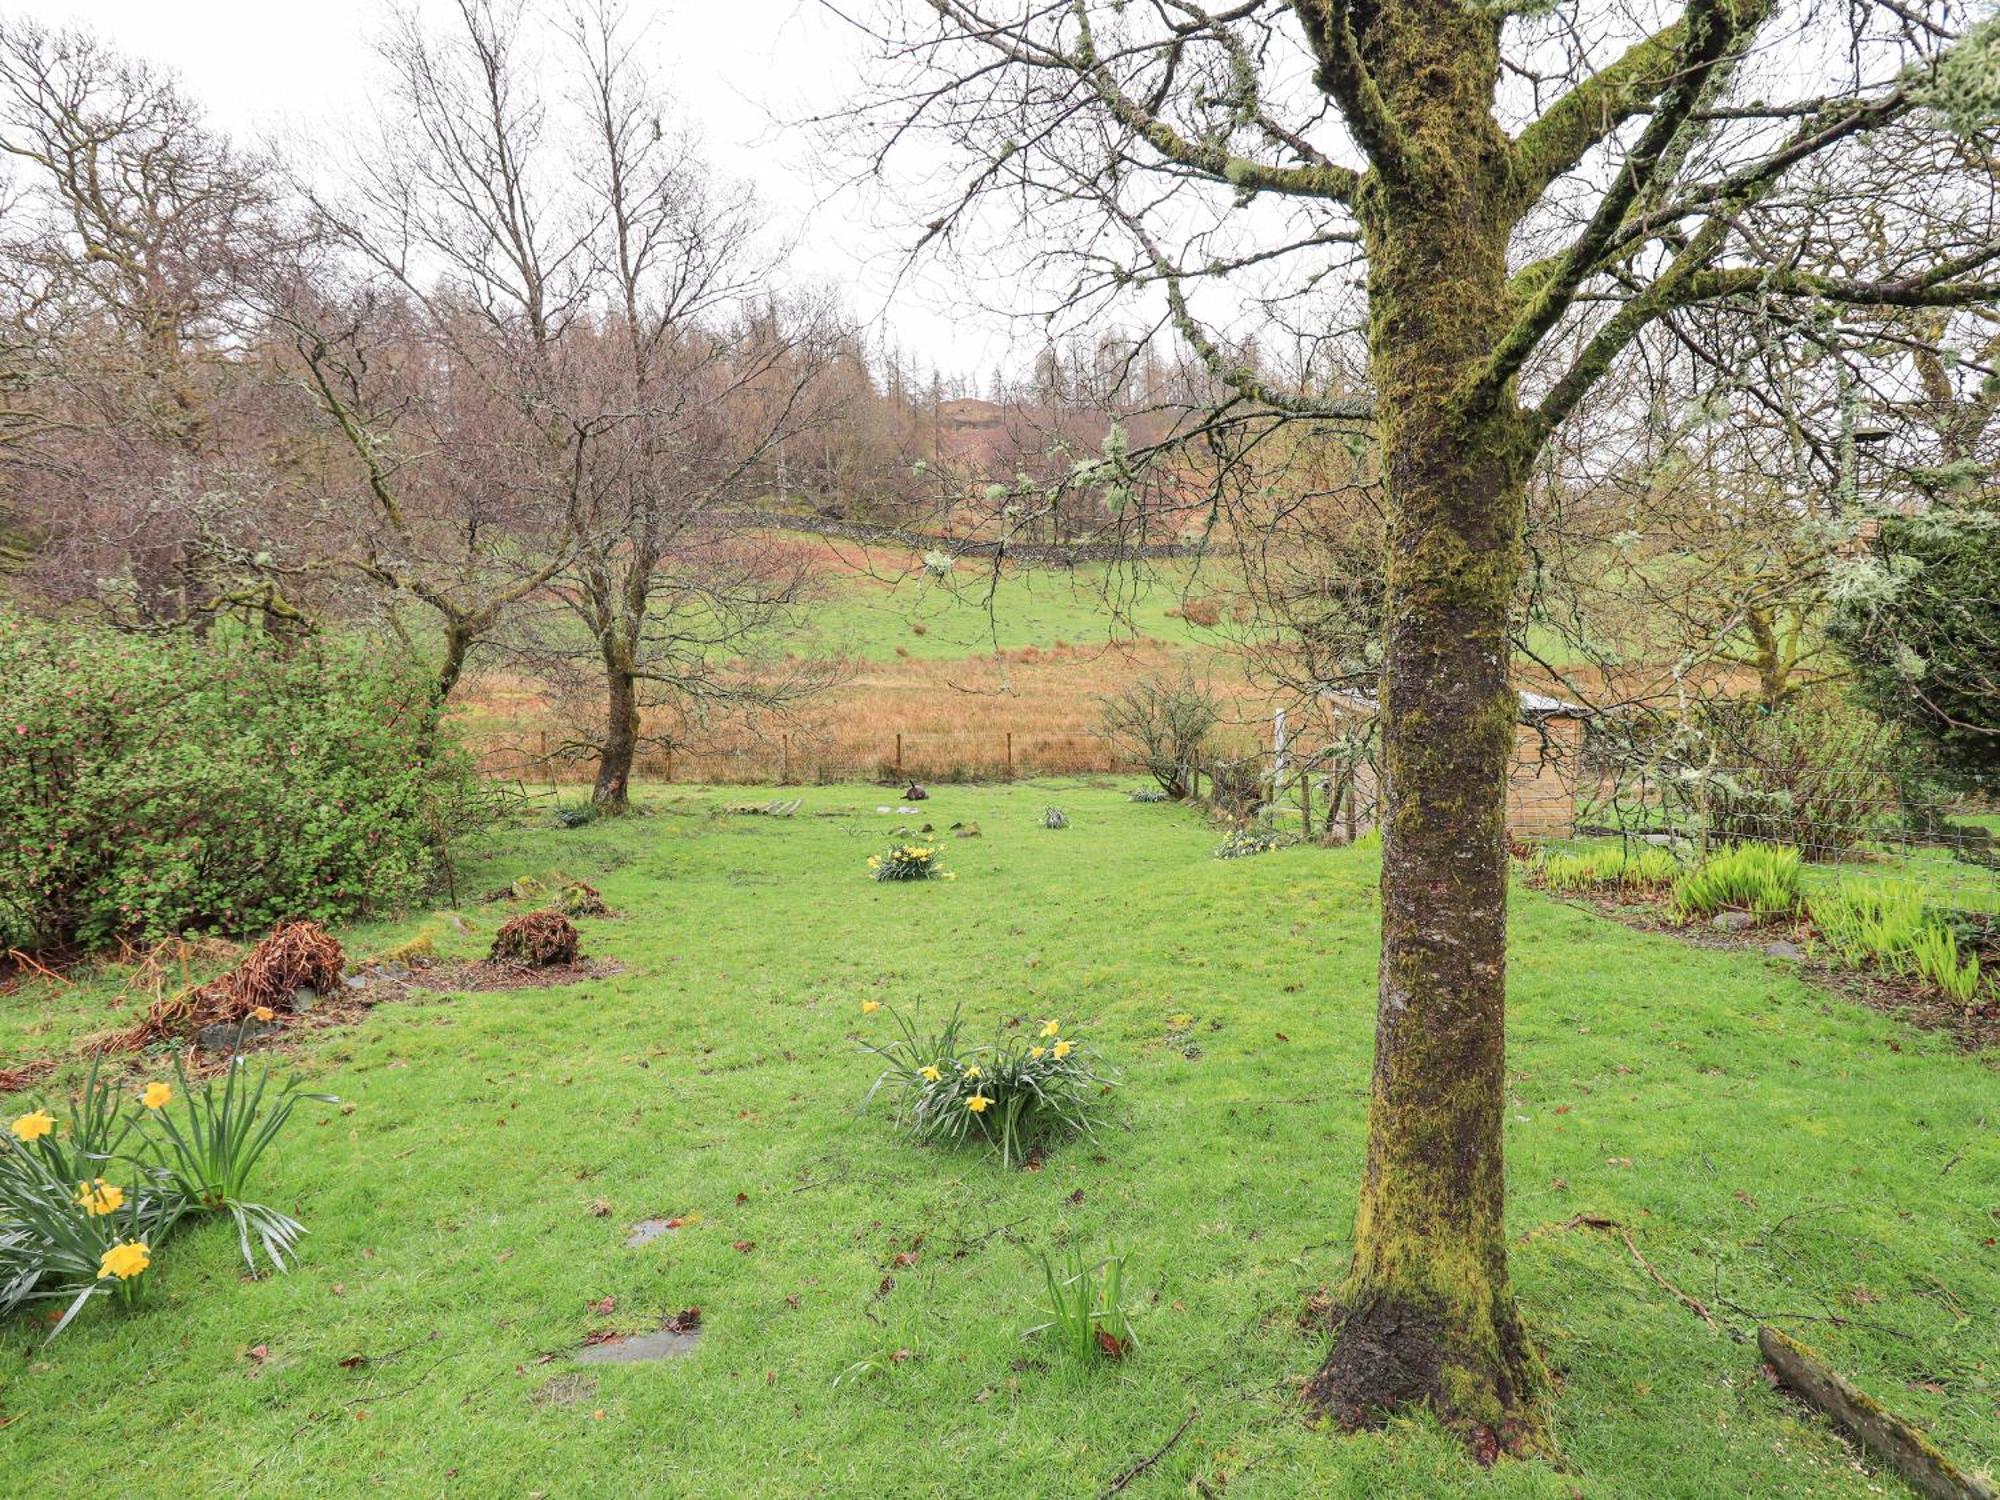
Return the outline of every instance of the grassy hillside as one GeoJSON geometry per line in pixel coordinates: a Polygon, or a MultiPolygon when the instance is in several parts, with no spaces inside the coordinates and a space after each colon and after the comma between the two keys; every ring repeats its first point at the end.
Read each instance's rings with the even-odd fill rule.
{"type": "MultiPolygon", "coordinates": [[[[1223,863],[1196,814],[1073,783],[940,789],[916,819],[879,815],[876,787],[816,787],[793,819],[727,815],[731,792],[673,788],[627,824],[505,830],[482,850],[467,889],[556,872],[595,881],[621,915],[584,923],[589,952],[624,964],[620,975],[562,989],[412,996],[304,1043],[301,1064],[353,1109],[309,1108],[266,1165],[265,1191],[313,1227],[297,1275],[246,1282],[223,1226],[186,1231],[160,1259],[152,1304],[127,1317],[96,1307],[47,1349],[24,1322],[0,1329],[0,1434],[9,1494],[169,1488],[179,1493],[673,1495],[1094,1495],[1198,1412],[1183,1439],[1126,1494],[1263,1496],[1857,1496],[1896,1491],[1761,1379],[1748,1333],[1759,1315],[1796,1332],[1971,1465],[2000,1465],[2000,1156],[1991,1065],[1801,985],[1783,963],[1635,932],[1523,890],[1515,898],[1509,1166],[1518,1287],[1560,1382],[1561,1464],[1478,1469],[1422,1421],[1351,1441],[1307,1426],[1290,1395],[1324,1351],[1299,1314],[1345,1267],[1373,1022],[1376,865],[1369,851],[1294,850],[1223,863]],[[1027,1173],[975,1153],[914,1149],[859,1103],[875,1071],[858,1044],[888,1031],[864,1000],[935,1011],[962,1002],[975,1033],[1054,1015],[1123,1071],[1107,1128],[1027,1173]],[[1040,1250],[1130,1251],[1139,1352],[1125,1362],[1076,1370],[1034,1341],[1040,1250]],[[984,837],[943,843],[955,883],[874,885],[863,866],[899,822],[978,820],[984,837]],[[690,1304],[703,1309],[700,1347],[673,1362],[589,1369],[572,1358],[594,1330],[643,1330],[690,1304]],[[1657,1283],[1617,1233],[1570,1226],[1579,1214],[1616,1221],[1652,1269],[1715,1310],[1712,1330],[1657,1283]],[[691,1221],[640,1249],[623,1247],[630,1226],[651,1215],[691,1221]],[[1038,826],[1056,802],[1074,826],[1038,826]]],[[[503,909],[469,907],[469,935],[430,917],[346,935],[361,954],[430,928],[447,951],[479,952],[503,909]]],[[[11,1043],[51,1004],[44,985],[0,998],[11,1043]]],[[[64,994],[74,1025],[102,1024],[109,985],[64,994]]]]}

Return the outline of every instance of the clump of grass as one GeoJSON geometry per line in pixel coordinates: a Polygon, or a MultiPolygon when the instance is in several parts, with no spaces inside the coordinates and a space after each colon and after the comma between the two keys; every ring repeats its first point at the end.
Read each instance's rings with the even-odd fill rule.
{"type": "Polygon", "coordinates": [[[190,1211],[226,1213],[235,1221],[245,1264],[253,1274],[258,1269],[252,1246],[253,1235],[278,1270],[287,1270],[286,1260],[306,1231],[298,1221],[276,1209],[247,1200],[244,1194],[257,1163],[304,1099],[337,1105],[335,1095],[300,1092],[296,1079],[270,1094],[270,1068],[266,1064],[252,1081],[239,1049],[224,1071],[219,1092],[212,1076],[193,1086],[176,1056],[177,1098],[155,1111],[164,1140],[155,1144],[154,1153],[163,1175],[190,1211]]]}
{"type": "Polygon", "coordinates": [[[1920,888],[1912,881],[1846,885],[1810,898],[1809,909],[1816,931],[1849,966],[1871,965],[1923,980],[1959,1004],[1971,1004],[1980,986],[1981,968],[1977,953],[1961,956],[1956,930],[1926,906],[1920,888]]]}
{"type": "Polygon", "coordinates": [[[1055,1348],[1081,1364],[1101,1359],[1122,1359],[1136,1348],[1137,1340],[1121,1298],[1127,1256],[1115,1253],[1088,1265],[1081,1248],[1072,1245],[1061,1268],[1044,1252],[1041,1257],[1046,1297],[1045,1320],[1028,1329],[1024,1337],[1048,1334],[1055,1348]]]}
{"type": "Polygon", "coordinates": [[[893,846],[883,854],[870,857],[867,861],[873,880],[886,882],[957,878],[942,868],[938,849],[932,845],[905,844],[893,846]]]}
{"type": "Polygon", "coordinates": [[[888,1044],[862,1044],[885,1065],[863,1101],[864,1110],[884,1088],[894,1095],[896,1121],[919,1143],[957,1146],[978,1140],[998,1151],[1006,1167],[1024,1162],[1061,1139],[1093,1133],[1100,1101],[1116,1084],[1098,1071],[1095,1051],[1061,1035],[1061,1023],[1053,1018],[1039,1023],[1030,1035],[1006,1034],[990,1045],[965,1046],[961,1014],[957,1008],[936,1030],[923,1030],[921,1023],[877,1002],[864,1002],[864,1015],[885,1008],[901,1034],[888,1044]]]}
{"type": "Polygon", "coordinates": [[[1960,960],[1955,932],[1940,924],[1933,923],[1926,926],[1909,952],[1916,974],[1961,1006],[1971,1003],[1979,987],[1981,972],[1978,955],[1971,954],[1960,960]]]}
{"type": "Polygon", "coordinates": [[[1164,803],[1172,799],[1164,789],[1156,787],[1148,787],[1134,790],[1129,793],[1129,800],[1136,803],[1149,804],[1164,803]]]}
{"type": "Polygon", "coordinates": [[[1895,881],[1858,884],[1843,883],[1834,890],[1813,894],[1807,905],[1816,931],[1849,967],[1872,963],[1901,972],[1905,957],[1926,925],[1926,913],[1921,891],[1912,881],[1895,881]]]}
{"type": "Polygon", "coordinates": [[[1671,898],[1676,912],[1684,919],[1711,916],[1727,910],[1746,911],[1759,918],[1779,916],[1796,909],[1801,896],[1801,854],[1795,847],[1743,843],[1714,855],[1676,880],[1671,898]]]}
{"type": "Polygon", "coordinates": [[[1532,868],[1535,879],[1547,889],[1568,894],[1611,888],[1638,891],[1661,891],[1671,886],[1680,875],[1680,865],[1669,851],[1651,848],[1631,850],[1613,844],[1576,851],[1541,851],[1532,868]]]}
{"type": "Polygon", "coordinates": [[[1045,828],[1054,830],[1065,829],[1070,826],[1069,819],[1061,807],[1051,806],[1044,810],[1042,823],[1045,828]]]}

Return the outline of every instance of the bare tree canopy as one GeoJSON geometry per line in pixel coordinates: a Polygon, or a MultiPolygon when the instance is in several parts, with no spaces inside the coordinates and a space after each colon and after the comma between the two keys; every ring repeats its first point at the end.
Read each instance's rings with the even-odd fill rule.
{"type": "Polygon", "coordinates": [[[1048,313],[1082,321],[1134,297],[1175,328],[1223,390],[1223,414],[1312,424],[1325,438],[1367,419],[1376,456],[1356,480],[1382,486],[1387,522],[1382,660],[1386,799],[1380,1003],[1368,1149],[1340,1330],[1311,1395],[1349,1426],[1412,1403],[1432,1406],[1483,1454],[1545,1449],[1544,1376],[1509,1289],[1503,1216],[1505,770],[1515,731],[1509,624],[1522,579],[1529,484],[1551,438],[1616,371],[1645,370],[1658,351],[1687,347],[1726,403],[1773,402],[1753,351],[1813,339],[1880,381],[1921,383],[1921,359],[1995,300],[1995,26],[1970,27],[1958,6],[1693,0],[1684,7],[1403,0],[939,0],[878,9],[879,93],[861,110],[871,162],[918,201],[925,245],[1049,287],[1048,313]],[[1290,341],[1285,378],[1245,351],[1290,341]]]}

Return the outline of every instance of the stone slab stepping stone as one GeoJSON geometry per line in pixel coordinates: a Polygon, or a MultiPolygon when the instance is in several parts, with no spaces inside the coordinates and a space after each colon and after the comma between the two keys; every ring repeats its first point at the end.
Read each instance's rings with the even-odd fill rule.
{"type": "Polygon", "coordinates": [[[678,1229],[679,1224],[672,1220],[663,1218],[648,1218],[636,1224],[624,1243],[627,1248],[639,1247],[678,1229]]]}
{"type": "Polygon", "coordinates": [[[595,1396],[597,1388],[595,1377],[574,1374],[558,1375],[545,1382],[530,1395],[531,1403],[537,1407],[568,1406],[595,1396]]]}
{"type": "Polygon", "coordinates": [[[664,1329],[654,1332],[615,1339],[585,1347],[574,1356],[580,1364],[617,1364],[655,1361],[681,1357],[693,1352],[700,1340],[700,1330],[680,1331],[664,1329]]]}
{"type": "Polygon", "coordinates": [[[1786,959],[1797,959],[1803,956],[1801,948],[1797,945],[1786,941],[1774,941],[1764,946],[1763,951],[1767,956],[1786,959]]]}

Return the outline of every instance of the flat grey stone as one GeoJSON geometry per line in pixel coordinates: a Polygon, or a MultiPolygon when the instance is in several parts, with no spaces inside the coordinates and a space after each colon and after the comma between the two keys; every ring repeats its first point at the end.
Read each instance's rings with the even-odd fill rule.
{"type": "Polygon", "coordinates": [[[530,1400],[536,1407],[569,1406],[594,1397],[597,1389],[596,1377],[573,1374],[558,1375],[545,1382],[531,1394],[530,1400]]]}
{"type": "Polygon", "coordinates": [[[627,1248],[636,1248],[674,1231],[677,1227],[670,1220],[661,1218],[649,1218],[636,1224],[624,1243],[627,1248]]]}
{"type": "MultiPolygon", "coordinates": [[[[199,1029],[196,1039],[198,1046],[206,1050],[219,1052],[230,1051],[238,1045],[238,1023],[213,1023],[199,1029]]],[[[241,1043],[246,1046],[277,1028],[275,1024],[250,1019],[241,1023],[241,1043]]]]}
{"type": "Polygon", "coordinates": [[[308,985],[296,988],[291,996],[290,1007],[295,1013],[306,1013],[313,1009],[320,997],[318,991],[315,987],[308,985]]]}
{"type": "Polygon", "coordinates": [[[1717,914],[1711,920],[1711,925],[1714,929],[1726,932],[1735,932],[1744,930],[1753,925],[1754,919],[1750,913],[1735,911],[1726,911],[1717,914]]]}
{"type": "Polygon", "coordinates": [[[1798,945],[1785,941],[1775,941],[1764,945],[1763,952],[1767,955],[1775,958],[1796,959],[1802,957],[1802,950],[1798,945]]]}
{"type": "Polygon", "coordinates": [[[700,1331],[678,1332],[664,1330],[622,1338],[588,1346],[577,1353],[576,1362],[588,1364],[619,1364],[662,1360],[681,1357],[693,1352],[700,1339],[700,1331]]]}
{"type": "Polygon", "coordinates": [[[370,981],[366,975],[357,973],[346,977],[343,981],[344,987],[350,990],[359,990],[365,988],[370,981]]]}

